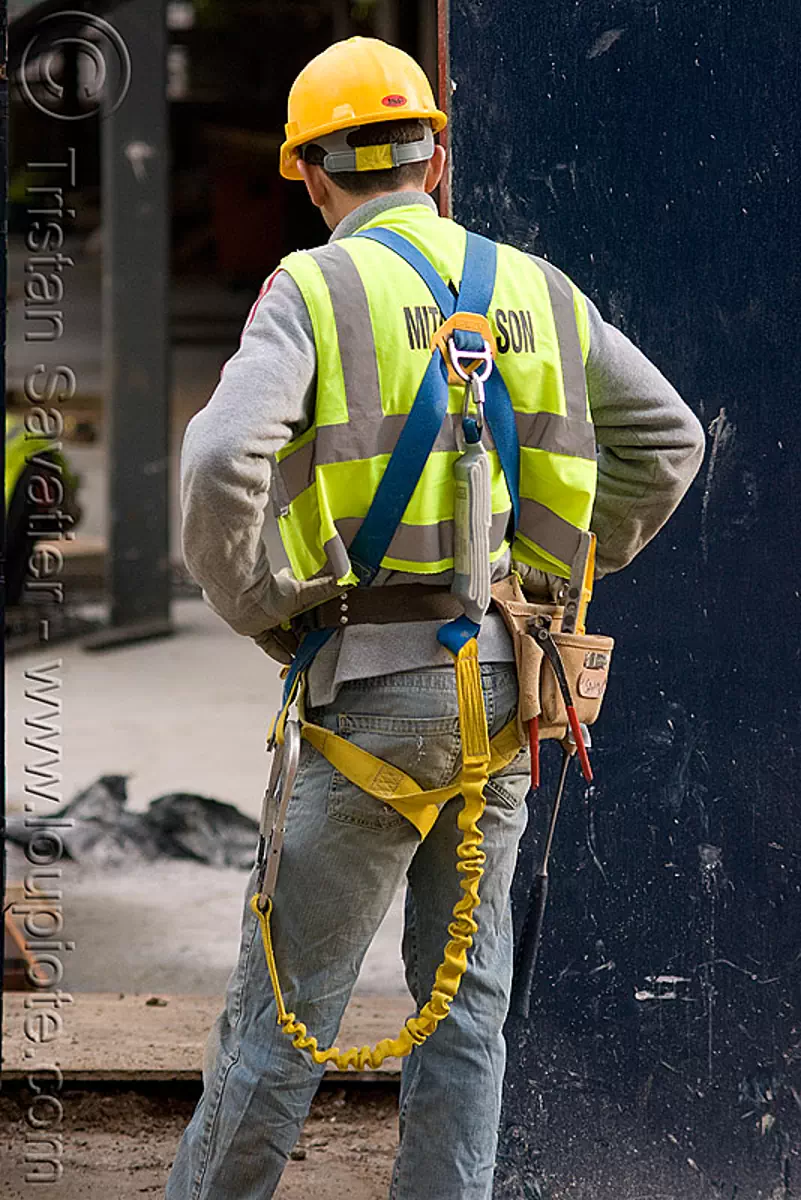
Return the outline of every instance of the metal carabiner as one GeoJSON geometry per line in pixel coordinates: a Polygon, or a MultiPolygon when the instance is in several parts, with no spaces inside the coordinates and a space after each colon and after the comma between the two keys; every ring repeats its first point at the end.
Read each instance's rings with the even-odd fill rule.
{"type": "Polygon", "coordinates": [[[462,414],[462,427],[465,431],[465,423],[470,417],[470,402],[472,398],[476,413],[475,421],[479,441],[483,431],[484,421],[484,405],[485,401],[483,380],[479,377],[471,376],[465,386],[462,414]]]}
{"type": "Polygon", "coordinates": [[[279,864],[283,846],[287,811],[295,781],[299,760],[301,739],[299,722],[287,721],[284,728],[284,742],[275,747],[269,782],[263,797],[256,863],[257,867],[258,907],[263,912],[274,895],[279,864]]]}
{"type": "Polygon", "coordinates": [[[472,397],[476,412],[476,425],[479,439],[483,430],[484,420],[484,383],[493,369],[493,352],[489,343],[484,339],[482,350],[461,350],[456,347],[454,337],[448,339],[448,348],[451,364],[455,372],[465,384],[462,418],[462,427],[466,430],[465,423],[470,416],[470,401],[472,397]],[[472,370],[467,370],[462,366],[462,362],[476,364],[472,370]]]}

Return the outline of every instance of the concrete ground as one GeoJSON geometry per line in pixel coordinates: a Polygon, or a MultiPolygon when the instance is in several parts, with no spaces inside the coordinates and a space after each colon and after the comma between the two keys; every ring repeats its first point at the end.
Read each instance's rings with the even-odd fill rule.
{"type": "MultiPolygon", "coordinates": [[[[152,799],[171,791],[195,792],[233,804],[257,818],[270,761],[264,749],[265,731],[280,698],[279,668],[247,639],[237,636],[199,600],[181,600],[174,605],[175,637],[123,647],[103,654],[86,653],[76,642],[50,651],[34,651],[11,658],[7,665],[7,787],[10,812],[23,810],[25,784],[42,753],[25,745],[25,717],[41,716],[41,705],[30,700],[30,672],[57,662],[51,677],[59,679],[61,782],[48,791],[66,801],[102,774],[128,774],[130,808],[144,810],[152,799]]],[[[62,863],[66,937],[76,942],[66,967],[68,984],[73,990],[221,994],[235,958],[246,873],[165,859],[127,871],[100,871],[62,863]]],[[[360,987],[374,993],[398,994],[404,990],[399,953],[402,898],[398,896],[364,964],[360,987]]],[[[9,880],[22,879],[26,862],[17,849],[9,859],[9,880]]],[[[35,811],[52,813],[54,807],[38,799],[35,811]]]]}
{"type": "Polygon", "coordinates": [[[103,653],[88,653],[77,643],[15,655],[7,662],[7,771],[9,808],[21,812],[26,779],[30,781],[30,768],[43,756],[25,745],[25,719],[42,706],[25,697],[35,686],[29,673],[58,662],[50,677],[60,680],[61,726],[60,792],[65,801],[104,773],[129,775],[129,806],[141,810],[156,796],[172,791],[195,792],[235,804],[246,813],[258,817],[270,762],[265,750],[266,729],[281,697],[280,668],[248,639],[236,635],[200,600],[178,600],[173,606],[175,637],[135,644],[103,653]]]}
{"type": "MultiPolygon", "coordinates": [[[[51,1036],[47,1043],[33,1040],[39,1029],[31,1021],[31,992],[6,992],[3,1000],[3,1085],[28,1087],[30,1072],[38,1073],[56,1058],[67,1085],[74,1087],[95,1086],[110,1091],[123,1086],[142,1087],[178,1095],[182,1085],[199,1089],[209,1031],[224,1006],[222,995],[139,993],[74,993],[62,988],[62,994],[72,997],[60,1007],[61,1021],[48,1022],[44,1033],[51,1036]]],[[[410,996],[360,995],[350,1000],[332,1044],[344,1052],[354,1046],[374,1045],[384,1038],[395,1036],[414,1009],[410,996]]],[[[380,1065],[365,1072],[343,1071],[328,1063],[325,1077],[326,1085],[370,1086],[396,1084],[401,1068],[400,1060],[387,1057],[380,1065]]],[[[265,964],[264,985],[269,990],[265,964]]]]}

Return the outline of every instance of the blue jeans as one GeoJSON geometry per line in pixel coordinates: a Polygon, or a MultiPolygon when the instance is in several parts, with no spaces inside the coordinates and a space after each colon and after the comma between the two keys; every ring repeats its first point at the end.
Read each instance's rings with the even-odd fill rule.
{"type": "MultiPolygon", "coordinates": [[[[458,797],[448,802],[423,844],[413,826],[393,810],[351,785],[305,741],[290,806],[274,907],[273,936],[286,1004],[326,1046],[333,1041],[365,953],[405,875],[408,883],[403,950],[408,986],[419,1008],[426,1000],[447,939],[447,927],[460,892],[456,865],[458,797]]],[[[523,752],[488,784],[482,827],[487,861],[480,889],[479,927],[458,995],[448,1016],[427,1041],[403,1061],[400,1101],[400,1141],[390,1193],[393,1200],[490,1200],[506,1057],[502,1031],[509,1001],[512,961],[512,931],[509,895],[520,838],[526,822],[527,755],[523,752]]],[[[239,961],[229,981],[225,1007],[210,1035],[204,1067],[204,1092],[179,1146],[166,1191],[167,1200],[266,1200],[273,1195],[323,1072],[279,1030],[258,925],[247,904],[256,888],[253,873],[247,887],[239,961]]],[[[411,774],[423,787],[440,787],[453,778],[461,762],[454,670],[441,666],[344,684],[333,704],[310,712],[308,716],[411,774]]],[[[489,663],[480,667],[490,733],[497,733],[513,716],[518,699],[514,665],[489,663]]]]}

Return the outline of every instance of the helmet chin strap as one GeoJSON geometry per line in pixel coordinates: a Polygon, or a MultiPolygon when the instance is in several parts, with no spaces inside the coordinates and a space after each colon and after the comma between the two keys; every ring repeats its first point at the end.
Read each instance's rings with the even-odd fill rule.
{"type": "MultiPolygon", "coordinates": [[[[361,126],[356,126],[350,129],[341,130],[314,139],[312,144],[320,146],[326,153],[321,165],[329,175],[344,172],[390,169],[399,166],[428,160],[433,157],[435,146],[433,131],[430,126],[426,126],[423,138],[410,143],[357,147],[351,146],[348,140],[350,134],[361,126]]],[[[299,156],[303,158],[306,147],[303,146],[299,156]]]]}

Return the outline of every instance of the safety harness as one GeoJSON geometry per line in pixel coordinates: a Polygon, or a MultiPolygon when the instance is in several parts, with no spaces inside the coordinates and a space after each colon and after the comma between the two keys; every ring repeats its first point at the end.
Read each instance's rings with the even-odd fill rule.
{"type": "MultiPolygon", "coordinates": [[[[389,229],[375,228],[354,235],[377,241],[404,259],[424,280],[442,313],[443,323],[432,339],[432,355],[413,404],[366,515],[348,551],[359,588],[369,587],[375,578],[428,459],[448,409],[450,383],[466,385],[462,424],[463,452],[456,469],[456,505],[464,503],[461,560],[456,519],[454,586],[465,614],[441,626],[437,638],[454,658],[463,765],[457,777],[445,787],[426,791],[407,774],[330,731],[305,720],[303,701],[306,673],[316,654],[335,632],[337,625],[307,632],[286,675],[282,705],[268,736],[275,755],[262,813],[257,861],[259,890],[250,903],[259,923],[280,1026],[298,1049],[309,1051],[316,1064],[334,1063],[339,1070],[376,1068],[388,1057],[403,1057],[427,1039],[448,1014],[467,967],[467,955],[478,927],[475,918],[485,861],[479,824],[485,805],[484,790],[489,778],[515,759],[527,737],[516,718],[490,740],[481,684],[477,638],[490,598],[489,552],[482,539],[491,515],[479,501],[485,478],[481,442],[483,420],[488,422],[510,496],[514,527],[519,519],[520,450],[511,399],[500,372],[493,369],[494,338],[486,316],[495,284],[497,250],[494,242],[468,231],[461,285],[456,298],[425,256],[410,241],[389,229]],[[299,752],[300,736],[355,786],[405,816],[425,839],[445,802],[460,794],[463,802],[456,822],[462,836],[457,851],[461,895],[454,908],[442,961],[437,970],[429,1000],[395,1037],[344,1052],[335,1046],[324,1050],[284,1003],[271,933],[273,901],[287,809],[299,752]],[[294,703],[299,702],[300,725],[288,718],[294,703]]],[[[570,719],[575,748],[586,753],[578,720],[570,719]]],[[[553,642],[547,627],[544,642],[553,642]]]]}

